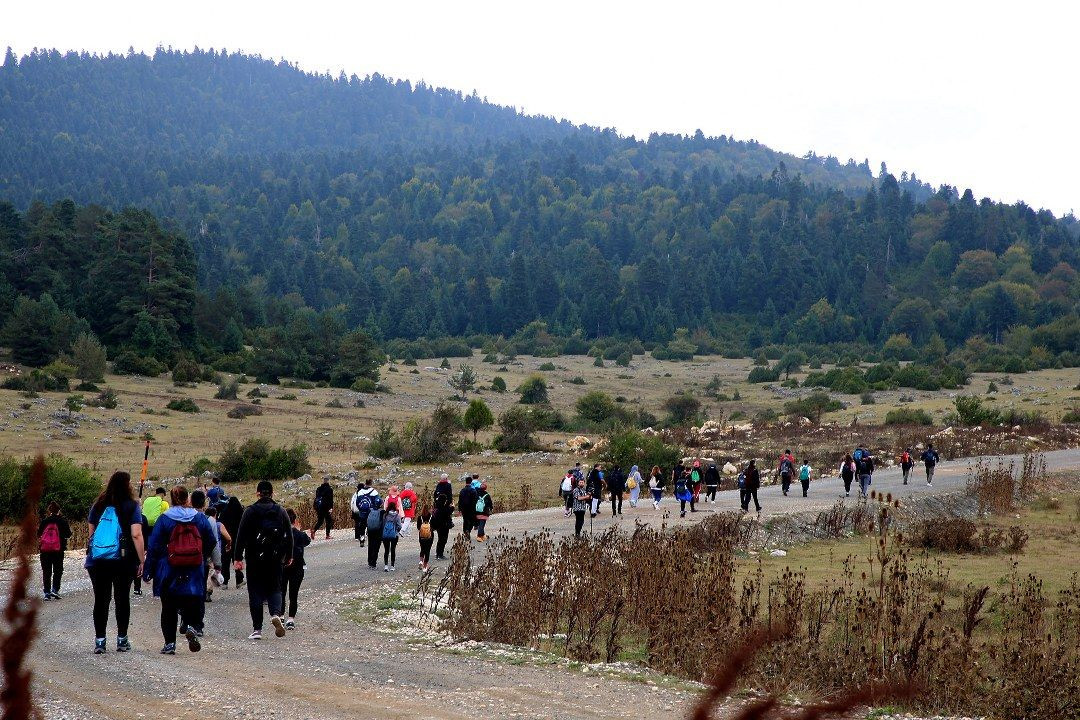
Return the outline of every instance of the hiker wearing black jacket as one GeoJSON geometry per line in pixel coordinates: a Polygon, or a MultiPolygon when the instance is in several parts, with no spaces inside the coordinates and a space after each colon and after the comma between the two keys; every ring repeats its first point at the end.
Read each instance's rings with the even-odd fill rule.
{"type": "MultiPolygon", "coordinates": [[[[228,500],[224,508],[220,511],[218,519],[227,531],[230,537],[236,538],[239,532],[239,527],[244,511],[244,507],[238,498],[233,494],[228,500]]],[[[223,586],[227,587],[230,580],[230,574],[232,570],[234,554],[234,549],[231,545],[222,549],[222,564],[223,586]]],[[[244,572],[237,570],[235,574],[235,582],[238,589],[244,582],[244,572]]]]}
{"type": "Polygon", "coordinates": [[[712,504],[715,504],[717,490],[720,483],[720,474],[714,462],[710,463],[704,474],[704,482],[706,490],[706,500],[712,504]]]}
{"type": "Polygon", "coordinates": [[[860,486],[860,491],[863,498],[867,498],[869,487],[872,482],[872,476],[874,469],[874,461],[868,450],[862,449],[855,459],[860,486]]]}
{"type": "Polygon", "coordinates": [[[617,464],[612,469],[608,477],[607,483],[610,496],[613,517],[622,516],[622,501],[626,483],[626,476],[617,464]]]}
{"type": "Polygon", "coordinates": [[[932,486],[933,479],[936,465],[940,460],[939,454],[935,450],[932,443],[929,443],[925,451],[922,453],[921,458],[924,463],[926,472],[926,482],[927,486],[932,486]]]}
{"type": "Polygon", "coordinates": [[[757,495],[760,484],[760,474],[755,460],[751,460],[743,472],[744,482],[742,490],[742,511],[747,513],[751,497],[753,499],[757,512],[761,513],[761,507],[757,495]]]}
{"type": "Polygon", "coordinates": [[[285,636],[281,588],[282,570],[293,562],[293,538],[290,522],[285,510],[272,499],[273,488],[270,482],[262,481],[257,485],[258,500],[244,511],[234,542],[234,569],[243,571],[246,560],[249,607],[254,629],[248,639],[257,640],[262,638],[263,606],[266,603],[277,637],[285,636]]]}
{"type": "Polygon", "coordinates": [[[598,462],[589,473],[586,483],[586,489],[590,497],[590,517],[595,517],[598,513],[599,506],[604,492],[605,484],[600,464],[598,462]]]}
{"type": "Polygon", "coordinates": [[[333,518],[332,513],[334,501],[334,492],[328,478],[324,478],[322,484],[317,488],[314,501],[314,508],[317,513],[317,520],[310,532],[311,539],[314,540],[316,533],[325,522],[325,538],[329,540],[333,526],[333,518]]]}
{"type": "Polygon", "coordinates": [[[433,494],[433,508],[431,525],[436,535],[436,560],[445,560],[445,549],[450,529],[453,527],[453,490],[447,474],[442,474],[433,494]]]}
{"type": "Polygon", "coordinates": [[[476,523],[476,507],[477,494],[476,490],[473,486],[474,479],[467,476],[464,487],[460,491],[458,497],[458,509],[461,514],[462,520],[462,531],[467,537],[471,536],[472,531],[476,523]]]}

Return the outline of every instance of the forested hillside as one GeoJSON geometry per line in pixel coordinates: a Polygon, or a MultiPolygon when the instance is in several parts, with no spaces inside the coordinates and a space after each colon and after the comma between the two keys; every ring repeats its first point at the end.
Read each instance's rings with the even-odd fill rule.
{"type": "Polygon", "coordinates": [[[743,354],[795,344],[825,360],[842,355],[916,357],[943,346],[974,369],[1079,363],[1080,226],[1029,207],[981,201],[946,186],[933,193],[913,176],[872,175],[867,165],[816,157],[797,158],[734,139],[653,135],[646,142],[543,117],[527,117],[472,96],[381,78],[330,78],[241,54],[157,52],[153,57],[37,53],[17,61],[10,53],[0,71],[0,201],[0,249],[7,284],[0,293],[3,317],[46,293],[59,311],[82,321],[115,352],[127,347],[171,364],[180,350],[228,364],[252,363],[251,346],[264,374],[328,378],[337,360],[334,350],[350,329],[361,327],[396,353],[451,352],[447,338],[512,338],[520,352],[584,352],[599,338],[616,338],[673,357],[707,351],[743,354]],[[115,273],[106,249],[126,217],[157,226],[148,214],[53,203],[66,198],[118,210],[133,205],[152,211],[167,229],[179,291],[194,311],[179,319],[139,287],[113,316],[95,312],[96,297],[115,273]],[[164,339],[148,351],[127,313],[164,339]],[[323,357],[313,363],[310,334],[322,334],[323,357]]]}

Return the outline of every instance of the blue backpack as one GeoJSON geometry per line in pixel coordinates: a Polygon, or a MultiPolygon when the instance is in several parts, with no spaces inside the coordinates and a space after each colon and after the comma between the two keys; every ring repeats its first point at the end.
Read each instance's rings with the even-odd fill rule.
{"type": "Polygon", "coordinates": [[[117,560],[122,559],[122,529],[114,506],[108,506],[104,510],[96,526],[90,543],[89,556],[92,561],[117,560]]]}
{"type": "Polygon", "coordinates": [[[392,516],[388,513],[382,527],[382,535],[383,539],[397,539],[399,534],[398,530],[397,517],[396,513],[392,516]]]}
{"type": "Polygon", "coordinates": [[[853,454],[853,459],[857,462],[861,460],[863,456],[863,451],[860,449],[856,449],[853,454]]]}

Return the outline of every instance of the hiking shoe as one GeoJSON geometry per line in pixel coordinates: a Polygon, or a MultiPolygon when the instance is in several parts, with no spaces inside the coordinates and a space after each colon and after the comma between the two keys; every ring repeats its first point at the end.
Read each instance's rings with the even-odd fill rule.
{"type": "Polygon", "coordinates": [[[43,601],[48,601],[52,599],[52,594],[49,592],[44,592],[43,595],[43,601]]]}
{"type": "Polygon", "coordinates": [[[142,591],[140,590],[134,590],[133,592],[133,596],[136,597],[142,597],[143,595],[142,591]]]}
{"type": "Polygon", "coordinates": [[[222,573],[214,571],[210,576],[212,585],[216,588],[222,586],[224,579],[222,573]]]}
{"type": "Polygon", "coordinates": [[[181,623],[178,630],[179,634],[184,635],[188,632],[189,626],[185,623],[181,623]]]}
{"type": "Polygon", "coordinates": [[[129,652],[132,647],[128,639],[125,635],[124,637],[117,637],[116,648],[116,652],[129,652]]]}
{"type": "Polygon", "coordinates": [[[176,643],[165,643],[163,647],[160,652],[160,654],[165,655],[176,655],[176,643]]]}
{"type": "Polygon", "coordinates": [[[262,633],[260,629],[256,629],[249,635],[248,640],[262,640],[262,633]]]}
{"type": "Polygon", "coordinates": [[[296,629],[296,624],[294,618],[290,618],[285,621],[285,626],[287,630],[296,629]]]}
{"type": "Polygon", "coordinates": [[[189,651],[194,652],[199,652],[201,649],[201,645],[198,635],[194,629],[190,628],[185,634],[188,644],[189,651]]]}
{"type": "Polygon", "coordinates": [[[54,591],[50,593],[52,599],[59,600],[61,599],[61,595],[58,592],[54,591]]]}
{"type": "Polygon", "coordinates": [[[279,616],[275,616],[271,618],[271,622],[275,629],[275,635],[278,637],[284,637],[286,633],[285,627],[281,617],[279,616]]]}
{"type": "Polygon", "coordinates": [[[384,564],[384,572],[389,572],[389,566],[384,564]]]}
{"type": "Polygon", "coordinates": [[[391,565],[388,570],[390,572],[395,572],[396,570],[395,566],[393,565],[391,565]]]}
{"type": "Polygon", "coordinates": [[[94,654],[102,654],[106,653],[106,638],[99,638],[95,640],[94,654]]]}

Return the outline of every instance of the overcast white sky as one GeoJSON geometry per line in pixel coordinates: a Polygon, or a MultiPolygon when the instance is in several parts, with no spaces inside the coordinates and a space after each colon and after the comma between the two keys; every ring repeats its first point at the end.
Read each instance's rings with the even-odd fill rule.
{"type": "Polygon", "coordinates": [[[64,2],[39,0],[5,7],[0,42],[21,54],[37,47],[99,51],[152,50],[157,46],[227,48],[297,61],[304,69],[362,74],[376,73],[479,93],[494,102],[642,136],[653,130],[753,138],[779,150],[869,159],[874,171],[885,160],[891,171],[912,170],[931,184],[947,183],[1007,202],[1019,200],[1060,213],[1080,208],[1080,54],[1080,4],[1071,2],[1010,2],[910,1],[901,3],[807,1],[789,2],[695,3],[671,0],[649,3],[546,0],[542,2],[231,2],[64,2]]]}

